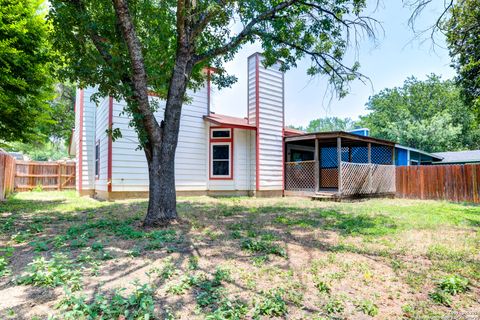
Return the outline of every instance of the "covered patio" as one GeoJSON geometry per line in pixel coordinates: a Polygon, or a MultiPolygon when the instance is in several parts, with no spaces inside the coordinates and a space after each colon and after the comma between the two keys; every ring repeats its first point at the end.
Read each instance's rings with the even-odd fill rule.
{"type": "Polygon", "coordinates": [[[395,190],[395,144],[389,141],[340,131],[333,132],[323,132],[285,137],[285,195],[292,195],[335,198],[393,194],[395,190]]]}

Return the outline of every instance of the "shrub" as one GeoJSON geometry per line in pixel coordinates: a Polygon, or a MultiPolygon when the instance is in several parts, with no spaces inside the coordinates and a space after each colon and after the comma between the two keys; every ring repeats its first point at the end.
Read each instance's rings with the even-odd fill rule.
{"type": "Polygon", "coordinates": [[[39,257],[33,260],[29,265],[28,272],[17,280],[17,283],[21,284],[48,287],[54,287],[62,285],[67,285],[74,291],[79,290],[81,286],[81,274],[79,270],[73,269],[74,266],[72,261],[63,254],[54,254],[52,260],[47,260],[43,257],[39,257]]]}

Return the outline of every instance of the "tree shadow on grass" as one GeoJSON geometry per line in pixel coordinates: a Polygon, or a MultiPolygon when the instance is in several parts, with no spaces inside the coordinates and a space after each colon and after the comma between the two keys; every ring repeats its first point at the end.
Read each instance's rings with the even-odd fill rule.
{"type": "MultiPolygon", "coordinates": [[[[26,255],[30,260],[24,258],[22,264],[15,267],[17,273],[22,272],[33,256],[41,255],[50,258],[54,252],[67,251],[75,260],[85,248],[93,247],[93,242],[104,241],[109,249],[117,249],[120,253],[107,265],[101,268],[102,275],[108,275],[104,281],[92,286],[90,280],[90,288],[94,290],[94,294],[110,292],[104,289],[107,284],[122,283],[122,279],[127,279],[152,265],[162,263],[166,257],[175,257],[170,261],[179,271],[188,272],[185,266],[190,256],[196,255],[203,259],[215,261],[234,261],[248,263],[264,253],[247,253],[241,246],[242,239],[232,238],[231,233],[236,230],[246,233],[241,236],[247,237],[249,231],[255,237],[271,234],[287,246],[294,245],[303,247],[308,255],[302,263],[308,263],[315,257],[309,253],[313,250],[325,252],[337,252],[343,249],[322,240],[328,238],[328,232],[336,232],[346,235],[363,235],[380,236],[395,232],[398,227],[390,217],[382,215],[375,216],[346,214],[329,208],[301,208],[289,205],[267,206],[255,207],[242,205],[238,203],[206,203],[201,200],[180,200],[177,207],[182,221],[169,227],[176,232],[179,242],[160,241],[159,246],[146,250],[147,246],[158,240],[146,234],[156,231],[141,229],[140,222],[146,202],[134,203],[107,203],[98,208],[74,208],[69,211],[56,211],[56,206],[64,204],[63,200],[46,203],[38,201],[37,209],[32,209],[37,201],[31,200],[22,200],[26,207],[22,213],[34,213],[20,224],[16,225],[17,229],[27,227],[35,219],[35,212],[50,210],[48,215],[55,217],[63,215],[74,217],[74,219],[53,219],[43,221],[45,229],[37,234],[45,242],[58,236],[73,235],[81,237],[90,229],[94,235],[86,237],[84,248],[70,248],[72,239],[68,239],[63,247],[55,248],[50,243],[48,251],[34,253],[28,242],[17,246],[16,254],[26,255]],[[127,252],[136,246],[141,248],[140,256],[143,262],[132,267],[126,259],[127,252]],[[204,230],[219,230],[220,236],[211,238],[204,230]],[[292,235],[292,230],[302,230],[307,232],[301,234],[292,235]],[[317,233],[316,239],[311,238],[312,230],[317,233]]],[[[273,264],[281,270],[289,270],[293,267],[289,258],[275,258],[273,264]]],[[[230,284],[253,295],[263,294],[259,289],[247,288],[242,282],[235,282],[230,284]]],[[[187,301],[187,296],[179,296],[175,305],[171,306],[172,311],[180,312],[187,301]]],[[[163,311],[169,299],[158,297],[157,301],[163,311]]],[[[19,313],[27,314],[29,306],[25,304],[16,308],[19,313]]],[[[163,286],[166,280],[159,277],[153,281],[156,286],[163,286]]],[[[215,268],[204,268],[203,271],[211,276],[215,268]]],[[[16,206],[21,209],[22,202],[16,202],[16,206]]]]}

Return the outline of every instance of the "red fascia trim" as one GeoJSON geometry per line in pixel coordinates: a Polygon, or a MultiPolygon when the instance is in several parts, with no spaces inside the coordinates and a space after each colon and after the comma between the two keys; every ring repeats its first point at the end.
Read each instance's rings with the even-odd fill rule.
{"type": "Polygon", "coordinates": [[[229,126],[218,126],[216,127],[210,127],[209,134],[209,164],[208,162],[209,168],[209,180],[234,180],[234,128],[229,126]],[[230,163],[230,177],[213,177],[211,172],[212,150],[212,142],[219,142],[230,143],[230,158],[231,156],[230,163]],[[231,129],[231,134],[230,138],[212,138],[212,129],[231,129]]]}
{"type": "Polygon", "coordinates": [[[83,188],[82,184],[83,182],[83,172],[82,168],[83,164],[83,122],[84,100],[84,92],[82,88],[79,93],[79,104],[78,109],[80,113],[79,118],[79,141],[78,145],[79,149],[78,158],[79,173],[78,177],[79,185],[78,191],[81,192],[83,188]]]}
{"type": "Polygon", "coordinates": [[[257,128],[253,126],[247,125],[243,125],[227,124],[210,119],[206,118],[206,120],[218,126],[213,128],[234,128],[246,130],[256,130],[257,128]]]}
{"type": "Polygon", "coordinates": [[[282,72],[282,192],[284,192],[285,188],[285,143],[284,139],[285,135],[285,106],[284,108],[285,102],[285,83],[284,78],[285,74],[286,73],[282,72]]]}
{"type": "Polygon", "coordinates": [[[256,186],[256,190],[259,191],[260,187],[260,178],[259,180],[260,174],[259,170],[260,164],[259,145],[260,141],[259,134],[259,113],[259,59],[259,54],[257,53],[255,57],[256,61],[255,62],[255,77],[256,81],[255,86],[255,95],[256,103],[255,101],[256,111],[256,129],[257,127],[256,134],[256,186]]]}
{"type": "Polygon", "coordinates": [[[210,114],[211,100],[211,72],[212,72],[211,68],[207,68],[207,102],[208,114],[210,114]]]}
{"type": "MultiPolygon", "coordinates": [[[[111,133],[108,138],[108,142],[107,169],[107,190],[108,192],[112,192],[112,147],[113,143],[111,133]]],[[[109,101],[108,120],[108,127],[110,132],[110,134],[113,126],[113,97],[109,97],[109,101]]]]}

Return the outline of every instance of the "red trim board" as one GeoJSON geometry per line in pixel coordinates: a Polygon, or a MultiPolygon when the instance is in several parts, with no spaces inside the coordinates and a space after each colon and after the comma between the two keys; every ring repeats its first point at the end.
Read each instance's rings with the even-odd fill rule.
{"type": "Polygon", "coordinates": [[[79,186],[78,191],[81,192],[83,188],[82,184],[83,182],[83,148],[83,124],[84,102],[84,90],[80,88],[79,97],[79,106],[75,109],[80,112],[79,117],[79,129],[78,136],[79,134],[78,145],[79,150],[78,155],[78,162],[79,172],[78,176],[79,186]]]}
{"type": "Polygon", "coordinates": [[[113,97],[109,97],[109,101],[108,120],[108,126],[110,133],[108,137],[108,146],[107,173],[107,190],[108,192],[112,192],[112,147],[113,143],[111,133],[112,133],[113,125],[113,97]]]}
{"type": "Polygon", "coordinates": [[[260,153],[259,155],[260,147],[259,148],[260,140],[259,135],[260,131],[259,124],[260,124],[259,117],[260,112],[259,111],[260,104],[259,103],[259,55],[257,52],[255,58],[256,59],[255,64],[255,77],[256,81],[255,86],[255,96],[256,120],[255,118],[256,124],[256,129],[257,127],[256,134],[256,190],[259,191],[260,189],[260,153]]]}

